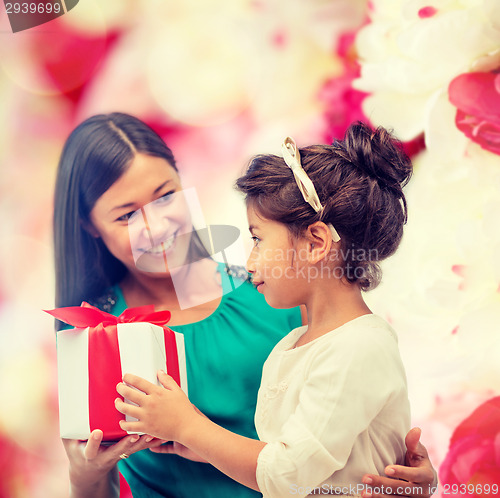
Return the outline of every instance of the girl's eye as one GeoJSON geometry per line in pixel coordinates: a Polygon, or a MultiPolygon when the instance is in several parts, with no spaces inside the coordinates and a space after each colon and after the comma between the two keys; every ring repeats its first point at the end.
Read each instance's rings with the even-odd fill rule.
{"type": "Polygon", "coordinates": [[[168,203],[172,201],[173,199],[172,193],[173,194],[176,192],[173,190],[166,193],[154,201],[153,203],[157,205],[159,204],[163,205],[168,203]]]}
{"type": "Polygon", "coordinates": [[[260,239],[256,236],[252,236],[251,238],[254,244],[254,247],[257,247],[260,241],[260,239]]]}

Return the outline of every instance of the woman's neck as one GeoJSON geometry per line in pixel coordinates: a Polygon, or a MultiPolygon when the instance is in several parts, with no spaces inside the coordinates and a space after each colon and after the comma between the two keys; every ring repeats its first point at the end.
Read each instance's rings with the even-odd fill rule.
{"type": "Polygon", "coordinates": [[[129,272],[120,284],[127,306],[132,307],[153,304],[156,309],[181,310],[212,301],[222,295],[220,279],[217,279],[217,262],[206,259],[178,269],[175,273],[167,273],[163,275],[151,274],[144,272],[129,272]]]}
{"type": "Polygon", "coordinates": [[[144,276],[128,273],[120,283],[120,287],[128,307],[133,307],[153,304],[157,310],[164,309],[178,308],[179,306],[175,291],[175,288],[172,280],[169,276],[161,277],[144,276]]]}

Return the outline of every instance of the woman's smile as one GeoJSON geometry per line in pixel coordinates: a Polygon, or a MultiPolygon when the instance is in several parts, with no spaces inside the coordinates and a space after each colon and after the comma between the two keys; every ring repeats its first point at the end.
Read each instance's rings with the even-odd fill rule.
{"type": "Polygon", "coordinates": [[[136,248],[135,250],[141,253],[154,255],[169,252],[175,248],[175,244],[179,232],[179,228],[171,235],[164,238],[164,239],[157,243],[152,247],[147,247],[145,246],[136,248]]]}

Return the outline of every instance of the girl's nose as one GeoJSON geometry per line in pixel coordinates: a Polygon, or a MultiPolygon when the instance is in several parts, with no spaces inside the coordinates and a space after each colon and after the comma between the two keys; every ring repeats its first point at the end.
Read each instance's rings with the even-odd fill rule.
{"type": "Polygon", "coordinates": [[[252,249],[252,252],[250,254],[245,266],[247,271],[252,274],[255,273],[256,268],[255,267],[255,261],[254,252],[252,249]]]}

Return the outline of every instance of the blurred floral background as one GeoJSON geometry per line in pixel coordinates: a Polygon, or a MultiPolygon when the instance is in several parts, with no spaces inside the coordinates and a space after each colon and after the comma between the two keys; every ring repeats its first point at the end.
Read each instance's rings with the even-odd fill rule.
{"type": "MultiPolygon", "coordinates": [[[[68,496],[67,462],[58,435],[55,339],[51,319],[40,310],[53,307],[53,269],[51,239],[52,194],[56,166],[64,139],[77,124],[92,114],[119,110],[137,115],[156,129],[175,152],[186,188],[195,186],[207,222],[233,224],[246,233],[245,207],[231,186],[253,153],[278,152],[283,136],[293,135],[301,146],[340,138],[351,120],[361,119],[393,129],[414,159],[415,174],[407,189],[410,214],[402,246],[384,266],[384,283],[366,296],[373,310],[388,319],[399,333],[400,347],[408,375],[414,425],[423,428],[422,437],[443,484],[500,484],[500,2],[496,0],[231,0],[81,0],[75,8],[55,21],[13,35],[4,8],[0,5],[0,214],[0,400],[0,498],[68,496]]],[[[480,494],[476,485],[468,494],[480,494]]]]}

